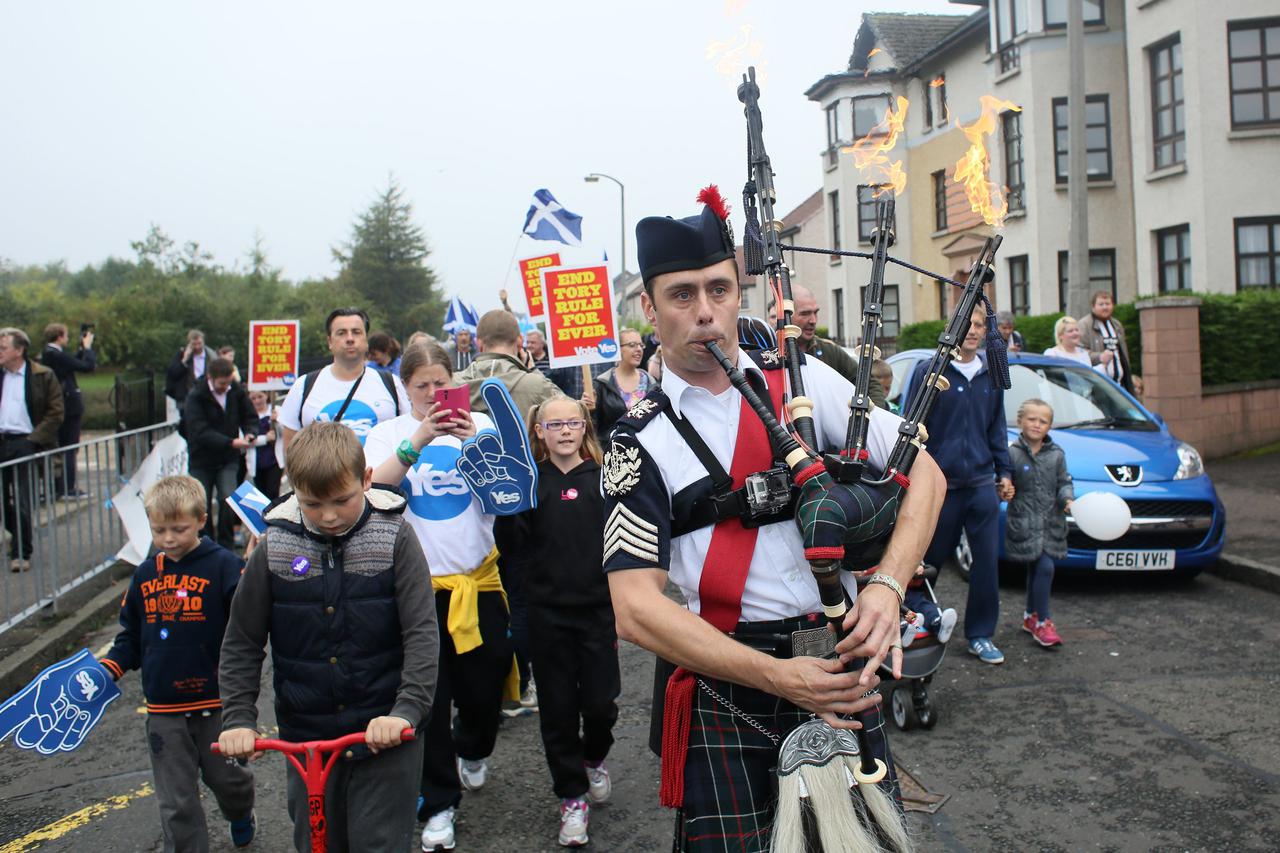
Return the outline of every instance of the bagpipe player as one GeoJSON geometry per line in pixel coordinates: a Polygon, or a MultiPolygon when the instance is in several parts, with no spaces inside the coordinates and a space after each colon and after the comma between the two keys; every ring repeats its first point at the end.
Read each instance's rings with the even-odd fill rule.
{"type": "MultiPolygon", "coordinates": [[[[898,589],[906,587],[929,542],[946,487],[941,472],[924,452],[911,472],[911,484],[877,572],[889,577],[858,592],[852,574],[841,579],[853,604],[844,625],[851,632],[838,645],[823,616],[818,589],[805,555],[785,466],[776,464],[763,424],[705,346],[714,341],[777,413],[782,407],[786,372],[776,350],[742,351],[736,337],[740,290],[731,229],[719,195],[695,217],[647,217],[636,226],[645,315],[663,340],[664,385],[631,408],[612,433],[602,469],[606,517],[604,559],[620,636],[659,655],[654,726],[662,723],[662,804],[677,808],[676,849],[691,851],[768,850],[777,790],[774,777],[781,739],[815,713],[839,729],[862,727],[851,715],[862,715],[871,752],[891,769],[881,786],[897,795],[877,687],[879,664],[889,656],[895,671],[901,662],[898,589]],[[686,607],[662,594],[668,579],[682,590],[686,607]],[[671,681],[666,661],[681,668],[671,681]]],[[[826,365],[810,357],[801,367],[806,395],[813,400],[818,451],[843,444],[853,385],[826,365]]],[[[870,419],[869,464],[883,470],[902,419],[877,407],[870,419]]]]}

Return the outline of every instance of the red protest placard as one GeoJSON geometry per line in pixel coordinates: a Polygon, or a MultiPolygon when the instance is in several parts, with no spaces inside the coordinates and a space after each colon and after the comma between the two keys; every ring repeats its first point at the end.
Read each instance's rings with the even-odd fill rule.
{"type": "Polygon", "coordinates": [[[607,265],[570,269],[542,270],[542,285],[548,324],[547,338],[551,367],[574,366],[616,361],[618,357],[617,326],[611,302],[610,283],[607,265]]]}
{"type": "Polygon", "coordinates": [[[280,320],[276,321],[251,321],[249,333],[249,361],[248,390],[287,390],[295,381],[298,371],[300,340],[300,320],[280,320]]]}
{"type": "Polygon", "coordinates": [[[545,316],[541,275],[542,270],[560,266],[561,262],[559,253],[525,259],[518,261],[522,281],[524,285],[527,306],[530,319],[539,319],[545,316]]]}

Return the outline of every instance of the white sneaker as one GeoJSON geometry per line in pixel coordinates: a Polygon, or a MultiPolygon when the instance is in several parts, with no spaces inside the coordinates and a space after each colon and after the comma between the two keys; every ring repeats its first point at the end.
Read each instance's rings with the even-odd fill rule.
{"type": "Polygon", "coordinates": [[[589,786],[588,796],[593,804],[600,804],[605,802],[609,799],[611,792],[611,781],[609,772],[603,761],[597,766],[585,765],[589,786]]]}
{"type": "Polygon", "coordinates": [[[587,802],[577,799],[567,799],[561,801],[561,826],[558,839],[560,845],[567,847],[579,847],[588,843],[589,838],[587,833],[589,814],[589,806],[587,802]]]}
{"type": "Polygon", "coordinates": [[[454,825],[455,809],[451,807],[431,816],[428,820],[421,836],[422,852],[429,853],[436,851],[446,851],[455,849],[455,832],[454,825]]]}
{"type": "Polygon", "coordinates": [[[951,636],[958,620],[958,616],[956,610],[952,608],[948,608],[942,611],[940,624],[937,632],[937,636],[939,643],[946,644],[951,636]]]}
{"type": "Polygon", "coordinates": [[[538,703],[536,683],[531,679],[522,694],[519,701],[522,708],[530,709],[535,712],[538,707],[538,703]]]}
{"type": "Polygon", "coordinates": [[[457,762],[459,775],[462,786],[469,791],[479,791],[484,785],[487,778],[487,763],[485,759],[473,761],[458,758],[457,762]]]}

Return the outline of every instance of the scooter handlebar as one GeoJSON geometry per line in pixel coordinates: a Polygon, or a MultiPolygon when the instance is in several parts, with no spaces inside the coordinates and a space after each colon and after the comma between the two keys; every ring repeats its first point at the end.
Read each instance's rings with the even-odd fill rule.
{"type": "MultiPolygon", "coordinates": [[[[254,751],[277,751],[288,754],[301,754],[312,750],[323,752],[340,750],[353,745],[365,743],[366,732],[356,732],[331,740],[301,742],[297,743],[278,739],[264,738],[255,738],[254,751]]],[[[401,742],[413,741],[416,737],[414,728],[405,728],[401,733],[401,742]]],[[[221,749],[215,741],[211,746],[212,753],[219,754],[221,749]]]]}

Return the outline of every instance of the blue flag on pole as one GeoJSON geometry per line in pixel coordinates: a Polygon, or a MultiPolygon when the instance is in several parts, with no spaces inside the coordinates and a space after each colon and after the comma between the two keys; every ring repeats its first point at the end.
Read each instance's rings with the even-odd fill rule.
{"type": "Polygon", "coordinates": [[[264,515],[270,501],[252,482],[245,481],[226,498],[226,502],[246,526],[250,528],[255,536],[260,536],[267,530],[264,515]]]}
{"type": "Polygon", "coordinates": [[[582,217],[569,211],[561,206],[546,188],[535,190],[533,201],[527,213],[523,233],[535,239],[557,241],[572,246],[580,246],[582,235],[581,221],[582,217]]]}
{"type": "Polygon", "coordinates": [[[23,689],[0,706],[0,741],[13,733],[16,746],[46,755],[71,751],[77,748],[101,718],[107,706],[122,694],[113,679],[87,648],[74,655],[48,667],[23,689]]]}
{"type": "Polygon", "coordinates": [[[460,298],[455,296],[451,300],[447,310],[443,327],[444,331],[452,335],[462,330],[470,331],[474,336],[478,322],[478,314],[474,308],[460,298]]]}

